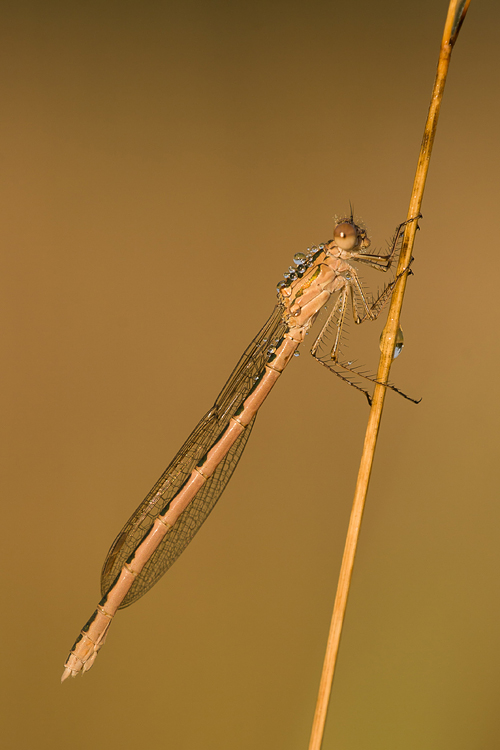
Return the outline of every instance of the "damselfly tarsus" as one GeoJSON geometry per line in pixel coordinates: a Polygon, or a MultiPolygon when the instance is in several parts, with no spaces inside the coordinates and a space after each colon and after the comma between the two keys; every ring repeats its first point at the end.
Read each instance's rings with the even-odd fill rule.
{"type": "Polygon", "coordinates": [[[405,223],[398,227],[388,255],[368,254],[370,242],[364,229],[351,215],[336,222],[333,240],[294,255],[294,265],[285,275],[286,280],[278,283],[278,303],[269,319],[247,349],[211,409],[201,420],[158,481],[127,522],[109,550],[101,575],[101,600],[92,616],[83,628],[66,661],[62,680],[89,670],[106,638],[110,623],[117,610],[133,603],[149,590],[175,561],[207,518],[228,483],[246,445],[258,410],[288,363],[294,355],[323,307],[337,294],[332,310],[311,349],[313,356],[351,385],[369,395],[365,389],[352,380],[358,374],[348,363],[340,363],[339,353],[347,310],[350,305],[356,323],[375,319],[388,299],[397,279],[387,286],[377,298],[371,300],[363,288],[352,262],[360,262],[386,272],[394,260],[405,223]],[[321,346],[333,330],[333,343],[326,356],[318,356],[321,346]]]}

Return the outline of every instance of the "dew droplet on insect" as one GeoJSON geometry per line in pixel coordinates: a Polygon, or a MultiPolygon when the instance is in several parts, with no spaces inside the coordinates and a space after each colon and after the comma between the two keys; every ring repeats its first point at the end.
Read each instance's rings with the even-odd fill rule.
{"type": "Polygon", "coordinates": [[[300,352],[299,351],[295,351],[294,354],[295,357],[299,357],[300,356],[300,352]]]}

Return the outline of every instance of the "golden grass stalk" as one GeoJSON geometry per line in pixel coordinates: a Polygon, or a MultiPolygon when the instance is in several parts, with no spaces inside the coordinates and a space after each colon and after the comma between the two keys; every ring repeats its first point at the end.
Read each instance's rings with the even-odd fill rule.
{"type": "MultiPolygon", "coordinates": [[[[376,385],[367,427],[339,579],[329,633],[309,746],[309,750],[320,750],[323,737],[329,701],[348,597],[364,508],[386,392],[385,385],[376,385]]],[[[436,76],[432,92],[429,110],[423,136],[407,217],[411,219],[419,215],[448,70],[452,51],[471,0],[450,0],[440,51],[436,76]]],[[[396,338],[418,221],[412,221],[406,225],[397,272],[398,281],[393,292],[387,321],[382,338],[381,353],[377,375],[377,381],[382,384],[387,383],[393,358],[396,338]]]]}

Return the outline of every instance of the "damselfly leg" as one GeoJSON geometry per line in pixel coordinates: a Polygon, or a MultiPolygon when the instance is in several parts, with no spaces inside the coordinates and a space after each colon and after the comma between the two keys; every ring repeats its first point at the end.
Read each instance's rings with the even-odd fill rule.
{"type": "MultiPolygon", "coordinates": [[[[375,299],[369,299],[356,271],[351,262],[361,262],[379,271],[388,272],[398,255],[405,228],[411,221],[418,221],[419,216],[406,221],[397,227],[387,255],[366,253],[369,242],[365,230],[355,223],[352,216],[348,219],[343,219],[337,224],[334,235],[334,242],[343,251],[342,258],[348,267],[343,270],[342,276],[344,284],[326,322],[315,340],[311,349],[312,356],[320,363],[344,381],[364,393],[371,405],[371,394],[354,380],[353,375],[377,384],[376,378],[352,366],[352,362],[341,362],[339,358],[341,345],[346,322],[347,309],[350,302],[354,323],[359,324],[367,320],[376,320],[385,305],[389,300],[399,278],[410,270],[406,267],[395,279],[385,286],[381,293],[375,299]],[[319,356],[318,351],[323,347],[327,352],[319,356]],[[327,341],[333,335],[333,345],[327,341]]],[[[386,386],[400,395],[418,404],[418,401],[408,396],[394,385],[387,383],[386,386]]]]}

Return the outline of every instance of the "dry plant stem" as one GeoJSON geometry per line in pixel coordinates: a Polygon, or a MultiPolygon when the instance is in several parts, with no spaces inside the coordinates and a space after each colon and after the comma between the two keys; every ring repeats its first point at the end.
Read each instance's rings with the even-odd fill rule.
{"type": "MultiPolygon", "coordinates": [[[[376,385],[374,393],[365,438],[339,579],[323,667],[310,742],[308,750],[320,750],[322,742],[333,678],[346,608],[361,524],[384,402],[386,389],[383,385],[376,385]]],[[[429,111],[423,136],[407,219],[411,219],[419,215],[438,118],[452,50],[471,0],[451,0],[448,11],[429,111]]],[[[417,220],[407,223],[397,273],[402,275],[395,287],[384,332],[382,349],[377,376],[379,383],[387,383],[392,362],[407,277],[405,271],[410,263],[417,226],[417,220]]]]}

